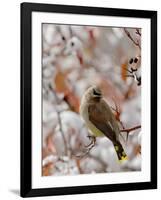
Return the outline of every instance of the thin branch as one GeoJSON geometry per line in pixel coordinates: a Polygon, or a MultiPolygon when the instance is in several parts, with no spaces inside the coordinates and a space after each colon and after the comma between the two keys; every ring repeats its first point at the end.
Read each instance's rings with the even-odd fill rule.
{"type": "Polygon", "coordinates": [[[96,143],[96,138],[93,136],[87,136],[90,140],[91,138],[91,141],[89,145],[85,146],[85,152],[79,155],[75,155],[75,157],[81,159],[79,158],[83,158],[88,155],[95,145],[96,143]]]}
{"type": "Polygon", "coordinates": [[[141,125],[139,125],[128,129],[124,129],[120,130],[120,132],[124,132],[127,133],[126,140],[127,141],[128,141],[128,137],[130,132],[141,128],[141,125]]]}
{"type": "MultiPolygon", "coordinates": [[[[129,99],[131,90],[132,90],[133,84],[135,82],[132,81],[128,87],[127,91],[124,93],[124,98],[125,100],[129,99]]],[[[132,75],[130,75],[134,77],[131,78],[133,78],[135,77],[132,75]]]]}
{"type": "Polygon", "coordinates": [[[126,75],[126,77],[129,77],[134,78],[134,75],[126,75]]]}
{"type": "Polygon", "coordinates": [[[66,156],[68,154],[68,150],[67,143],[64,132],[62,128],[62,124],[61,120],[60,113],[61,112],[57,111],[58,120],[60,128],[60,132],[61,132],[64,144],[65,152],[66,156]]]}
{"type": "Polygon", "coordinates": [[[141,128],[141,125],[136,126],[131,128],[125,129],[120,130],[120,132],[123,132],[130,133],[130,132],[141,128]]]}
{"type": "Polygon", "coordinates": [[[141,35],[141,34],[138,28],[136,28],[136,35],[137,33],[140,37],[141,35]]]}
{"type": "Polygon", "coordinates": [[[136,73],[137,71],[137,69],[135,69],[135,70],[131,68],[131,70],[130,70],[126,68],[124,68],[126,71],[130,73],[131,74],[127,74],[126,77],[132,78],[136,81],[138,86],[142,85],[141,84],[141,77],[138,77],[136,73]]]}
{"type": "Polygon", "coordinates": [[[139,47],[140,50],[141,48],[141,47],[138,41],[135,41],[128,30],[125,28],[124,27],[124,31],[129,39],[137,46],[139,47]]]}
{"type": "MultiPolygon", "coordinates": [[[[65,155],[68,155],[68,148],[67,143],[64,132],[62,127],[62,123],[60,115],[61,111],[56,110],[58,119],[58,123],[59,123],[60,130],[62,137],[64,143],[65,155]]],[[[50,83],[49,86],[48,86],[55,98],[56,103],[59,104],[61,103],[60,100],[56,94],[56,93],[53,89],[50,83]]]]}
{"type": "Polygon", "coordinates": [[[80,160],[79,159],[75,159],[77,167],[78,170],[80,174],[84,174],[83,170],[82,169],[80,164],[80,160]]]}
{"type": "Polygon", "coordinates": [[[111,107],[113,111],[114,110],[116,114],[116,116],[115,114],[116,119],[120,124],[124,130],[124,126],[123,123],[120,119],[121,111],[119,104],[118,106],[114,98],[112,98],[115,106],[115,108],[111,107]]]}

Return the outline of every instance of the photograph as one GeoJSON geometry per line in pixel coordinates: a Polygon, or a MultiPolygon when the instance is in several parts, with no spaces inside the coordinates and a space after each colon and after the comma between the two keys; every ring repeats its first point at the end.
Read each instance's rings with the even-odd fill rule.
{"type": "Polygon", "coordinates": [[[109,192],[151,189],[157,188],[157,33],[157,11],[81,6],[28,3],[21,3],[21,10],[21,176],[21,196],[26,197],[109,192]]]}
{"type": "Polygon", "coordinates": [[[142,29],[134,27],[122,27],[77,25],[49,23],[41,23],[41,37],[42,43],[41,48],[42,86],[41,90],[42,104],[42,163],[42,176],[73,176],[87,174],[127,172],[141,171],[142,161],[142,145],[141,141],[142,137],[141,128],[142,116],[141,118],[142,108],[141,100],[142,94],[142,83],[141,85],[142,69],[141,61],[142,55],[142,29]]]}

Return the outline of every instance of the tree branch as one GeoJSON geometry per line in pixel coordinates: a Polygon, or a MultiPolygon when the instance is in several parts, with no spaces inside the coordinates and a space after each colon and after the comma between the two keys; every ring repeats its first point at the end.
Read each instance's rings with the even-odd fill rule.
{"type": "Polygon", "coordinates": [[[112,111],[113,109],[115,113],[115,117],[118,122],[119,122],[123,129],[124,129],[124,127],[123,123],[120,118],[121,112],[120,106],[118,105],[117,104],[114,98],[112,98],[115,106],[115,108],[111,107],[112,111]]]}
{"type": "Polygon", "coordinates": [[[130,133],[130,132],[141,128],[141,125],[136,126],[131,128],[125,129],[120,130],[120,132],[123,132],[130,133]]]}
{"type": "Polygon", "coordinates": [[[138,28],[136,28],[136,35],[137,33],[140,37],[141,35],[141,34],[138,28]]]}
{"type": "Polygon", "coordinates": [[[95,145],[96,143],[96,137],[92,136],[87,136],[91,141],[86,147],[85,145],[85,151],[81,154],[79,155],[75,155],[76,158],[83,158],[87,155],[88,155],[95,145]]]}
{"type": "MultiPolygon", "coordinates": [[[[141,48],[141,47],[138,41],[135,41],[132,37],[129,31],[125,28],[124,27],[124,31],[129,39],[137,46],[139,47],[140,50],[141,48]]],[[[140,32],[139,31],[139,33],[140,33],[140,32]]]]}
{"type": "Polygon", "coordinates": [[[125,129],[120,130],[120,132],[124,132],[127,133],[126,140],[127,142],[129,134],[129,133],[133,131],[141,128],[141,125],[136,126],[131,128],[125,129]]]}
{"type": "MultiPolygon", "coordinates": [[[[60,130],[62,137],[64,143],[65,155],[68,155],[68,147],[64,132],[62,128],[62,124],[60,115],[61,111],[56,110],[58,119],[58,123],[59,123],[60,130]]],[[[60,104],[60,100],[56,94],[56,93],[53,89],[50,83],[49,86],[48,86],[55,98],[56,103],[59,104],[60,104]]]]}

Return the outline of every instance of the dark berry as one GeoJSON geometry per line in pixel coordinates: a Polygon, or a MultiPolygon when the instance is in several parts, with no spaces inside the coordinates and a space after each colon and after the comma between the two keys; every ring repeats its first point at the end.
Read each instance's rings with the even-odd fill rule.
{"type": "Polygon", "coordinates": [[[65,37],[63,36],[62,35],[62,40],[65,41],[65,37]]]}
{"type": "Polygon", "coordinates": [[[133,62],[133,58],[131,58],[129,62],[131,65],[133,62]]]}
{"type": "Polygon", "coordinates": [[[134,63],[137,63],[138,62],[138,58],[135,58],[134,61],[134,63]]]}

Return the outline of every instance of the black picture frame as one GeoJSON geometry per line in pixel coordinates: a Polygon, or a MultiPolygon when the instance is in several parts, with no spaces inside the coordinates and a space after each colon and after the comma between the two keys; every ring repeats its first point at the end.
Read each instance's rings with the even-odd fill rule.
{"type": "Polygon", "coordinates": [[[121,191],[138,190],[149,189],[157,189],[157,13],[156,11],[134,10],[126,9],[104,8],[92,7],[57,5],[46,4],[28,3],[22,3],[21,6],[21,142],[21,181],[21,186],[20,193],[22,197],[28,197],[54,195],[77,194],[106,192],[121,191]],[[151,23],[151,91],[151,182],[128,183],[116,184],[84,186],[65,187],[51,188],[42,188],[32,189],[32,145],[31,147],[32,139],[31,135],[32,133],[32,103],[31,99],[32,95],[32,65],[31,63],[32,59],[31,55],[32,49],[32,38],[31,34],[32,30],[31,26],[32,14],[33,11],[42,12],[71,13],[91,15],[118,16],[127,17],[146,18],[150,19],[151,23]]]}

